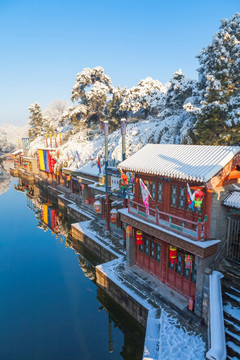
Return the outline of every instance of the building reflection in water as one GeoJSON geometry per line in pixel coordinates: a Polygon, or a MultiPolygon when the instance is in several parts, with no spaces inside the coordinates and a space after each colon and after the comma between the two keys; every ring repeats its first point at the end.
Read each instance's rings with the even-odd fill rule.
{"type": "MultiPolygon", "coordinates": [[[[78,256],[79,265],[85,276],[96,284],[96,278],[95,266],[101,263],[101,259],[92,254],[86,247],[78,241],[72,238],[70,233],[71,225],[66,214],[59,210],[56,204],[35,185],[29,185],[20,180],[15,188],[18,191],[22,191],[26,193],[27,202],[27,206],[34,214],[38,222],[37,227],[45,231],[50,230],[52,234],[56,236],[61,243],[65,242],[65,246],[73,249],[78,256]]],[[[108,327],[108,344],[110,353],[114,352],[113,332],[113,328],[118,327],[124,335],[124,344],[120,354],[124,360],[141,360],[142,358],[145,333],[145,329],[140,326],[126,311],[117,304],[100,288],[97,285],[97,299],[100,304],[99,311],[105,311],[107,315],[108,327]]]]}

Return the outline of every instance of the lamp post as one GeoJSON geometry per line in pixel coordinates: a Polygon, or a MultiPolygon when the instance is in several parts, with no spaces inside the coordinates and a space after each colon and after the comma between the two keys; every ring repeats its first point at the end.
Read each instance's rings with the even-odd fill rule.
{"type": "MultiPolygon", "coordinates": [[[[126,147],[125,143],[126,129],[126,120],[127,119],[123,118],[121,120],[121,126],[122,144],[122,161],[124,161],[126,157],[126,147]]],[[[123,207],[126,208],[127,206],[126,194],[126,190],[124,188],[123,191],[123,207]]],[[[123,233],[123,240],[126,245],[126,231],[124,228],[123,233]]]]}
{"type": "Polygon", "coordinates": [[[121,127],[122,143],[122,161],[124,161],[126,157],[125,152],[125,143],[126,127],[126,120],[127,119],[123,118],[121,120],[121,127]]]}
{"type": "Polygon", "coordinates": [[[103,124],[104,133],[105,139],[105,175],[106,199],[106,230],[109,231],[110,229],[109,219],[110,215],[110,208],[109,199],[107,179],[108,158],[108,121],[104,121],[103,124]]]}

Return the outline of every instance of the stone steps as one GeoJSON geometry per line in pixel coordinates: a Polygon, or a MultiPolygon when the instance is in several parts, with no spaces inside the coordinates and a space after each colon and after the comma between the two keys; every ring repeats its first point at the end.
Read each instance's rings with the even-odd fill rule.
{"type": "Polygon", "coordinates": [[[227,353],[227,360],[240,360],[240,268],[238,265],[225,260],[221,265],[221,270],[224,275],[222,282],[222,289],[223,303],[224,317],[225,333],[227,353]]]}

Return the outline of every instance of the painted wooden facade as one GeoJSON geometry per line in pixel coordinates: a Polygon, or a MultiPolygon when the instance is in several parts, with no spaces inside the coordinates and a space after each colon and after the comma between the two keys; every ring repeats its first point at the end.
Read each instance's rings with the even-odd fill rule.
{"type": "MultiPolygon", "coordinates": [[[[189,175],[184,162],[170,156],[166,157],[172,172],[169,176],[164,175],[165,169],[154,165],[151,169],[147,163],[144,173],[144,160],[146,153],[143,147],[142,154],[136,157],[136,166],[132,160],[126,160],[119,165],[121,171],[131,171],[135,173],[134,199],[128,201],[128,210],[120,211],[122,222],[133,227],[134,236],[127,238],[127,261],[130,266],[135,264],[151,274],[167,285],[191,300],[191,303],[197,300],[196,313],[201,316],[204,271],[211,264],[217,252],[217,246],[224,238],[219,236],[218,226],[211,228],[211,223],[217,223],[217,211],[224,213],[225,209],[221,208],[220,198],[227,193],[225,187],[240,178],[239,163],[239,148],[233,149],[233,153],[226,165],[220,167],[216,173],[212,170],[216,164],[208,165],[208,173],[204,180],[196,176],[194,180],[190,170],[189,175]],[[188,184],[192,192],[200,190],[203,194],[203,200],[192,207],[188,204],[187,189],[188,184]],[[140,185],[140,178],[150,192],[149,203],[149,214],[147,215],[146,208],[143,203],[140,185]],[[181,164],[181,168],[185,171],[183,179],[180,175],[174,176],[174,164],[181,164]],[[176,248],[176,260],[170,260],[170,247],[176,248]],[[142,232],[142,244],[138,245],[136,239],[136,231],[142,232]],[[221,187],[216,190],[217,186],[221,187]]],[[[166,148],[156,146],[157,156],[165,160],[166,156],[161,153],[162,149],[166,152],[166,148]]],[[[221,214],[220,221],[225,221],[225,233],[226,235],[227,223],[226,216],[221,214]]],[[[189,165],[189,169],[193,169],[197,174],[193,158],[189,165]]],[[[201,147],[191,149],[201,152],[201,147]]],[[[150,150],[154,152],[154,145],[150,150]]],[[[175,145],[174,153],[177,153],[175,145]]],[[[156,153],[152,155],[157,158],[156,153]]],[[[149,161],[151,157],[149,152],[149,161]]]]}

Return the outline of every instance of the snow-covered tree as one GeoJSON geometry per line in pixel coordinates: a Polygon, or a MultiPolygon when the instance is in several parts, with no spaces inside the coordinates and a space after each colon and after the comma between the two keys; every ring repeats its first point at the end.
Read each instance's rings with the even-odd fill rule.
{"type": "Polygon", "coordinates": [[[126,87],[122,88],[119,85],[118,87],[113,89],[112,92],[112,96],[111,100],[108,101],[107,108],[107,118],[109,122],[110,128],[116,129],[120,124],[120,122],[121,118],[126,117],[126,113],[125,112],[120,110],[120,106],[127,92],[126,87]]]}
{"type": "Polygon", "coordinates": [[[236,14],[229,19],[222,20],[220,29],[214,36],[212,41],[209,46],[203,49],[197,57],[200,61],[198,88],[199,89],[200,101],[199,107],[196,112],[197,117],[196,134],[197,142],[200,143],[210,144],[214,143],[219,144],[233,144],[239,138],[240,122],[239,100],[240,92],[240,14],[236,14]]]}
{"type": "Polygon", "coordinates": [[[180,68],[178,71],[174,73],[172,78],[170,81],[169,86],[166,93],[165,104],[165,108],[171,109],[172,112],[177,111],[182,111],[185,101],[192,96],[192,93],[194,85],[194,81],[190,79],[186,78],[186,77],[182,72],[180,68]]]}
{"type": "MultiPolygon", "coordinates": [[[[86,107],[87,121],[89,123],[93,120],[94,122],[101,121],[104,117],[104,113],[106,106],[109,94],[111,94],[113,88],[110,77],[104,73],[104,69],[99,66],[94,68],[85,68],[82,72],[77,74],[76,80],[72,92],[72,101],[79,101],[80,105],[84,105],[86,107]]],[[[79,114],[80,118],[82,114],[82,108],[79,114]]]]}
{"type": "Polygon", "coordinates": [[[33,140],[39,135],[40,135],[43,129],[43,116],[40,105],[38,102],[33,103],[35,104],[30,105],[28,109],[29,109],[30,112],[28,124],[30,125],[29,133],[29,137],[32,141],[33,140]]]}
{"type": "Polygon", "coordinates": [[[143,110],[146,118],[150,114],[153,109],[156,109],[157,103],[156,98],[158,101],[161,108],[163,102],[164,94],[166,90],[160,81],[154,80],[150,77],[148,77],[145,79],[140,81],[137,86],[133,87],[127,91],[125,96],[120,106],[120,110],[125,111],[130,111],[134,113],[139,112],[137,111],[143,110]]]}
{"type": "Polygon", "coordinates": [[[55,132],[59,126],[61,122],[63,114],[69,109],[69,106],[68,101],[64,100],[54,100],[43,112],[44,119],[44,123],[43,125],[46,130],[46,132],[55,132]]]}

